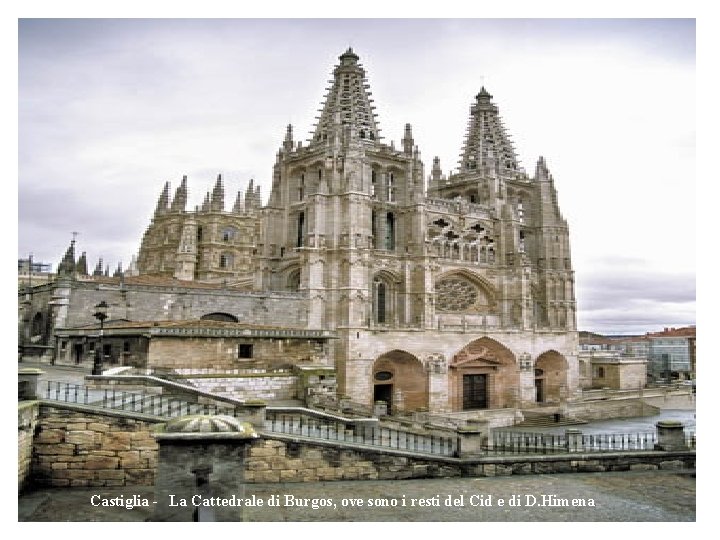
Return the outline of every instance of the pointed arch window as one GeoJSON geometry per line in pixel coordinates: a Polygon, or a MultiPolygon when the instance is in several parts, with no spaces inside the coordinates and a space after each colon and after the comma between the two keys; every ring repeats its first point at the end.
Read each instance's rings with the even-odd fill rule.
{"type": "Polygon", "coordinates": [[[392,292],[390,284],[381,277],[375,277],[373,281],[373,323],[382,325],[390,323],[392,314],[391,304],[392,306],[392,292]]]}
{"type": "Polygon", "coordinates": [[[289,291],[298,291],[300,287],[300,283],[301,273],[300,269],[295,269],[288,277],[287,286],[289,291]]]}
{"type": "Polygon", "coordinates": [[[387,179],[387,202],[395,202],[395,193],[394,174],[389,172],[387,179]]]}
{"type": "Polygon", "coordinates": [[[377,214],[375,210],[372,210],[371,219],[371,224],[372,246],[376,250],[378,247],[378,241],[377,218],[377,214]]]}
{"type": "Polygon", "coordinates": [[[233,265],[233,255],[229,253],[222,253],[220,256],[220,268],[223,269],[231,269],[233,265]]]}
{"type": "Polygon", "coordinates": [[[303,247],[304,243],[305,227],[305,212],[299,212],[297,219],[297,226],[296,247],[303,247]]]}
{"type": "Polygon", "coordinates": [[[377,176],[376,171],[373,170],[371,173],[371,197],[374,198],[376,197],[376,192],[377,176]]]}
{"type": "Polygon", "coordinates": [[[297,195],[298,201],[300,201],[304,200],[305,190],[305,175],[301,174],[298,184],[297,195]]]}
{"type": "Polygon", "coordinates": [[[386,228],[385,249],[390,250],[395,250],[395,215],[391,212],[387,213],[386,220],[386,228]]]}
{"type": "Polygon", "coordinates": [[[235,239],[237,232],[238,231],[234,228],[232,227],[228,227],[222,230],[222,241],[225,242],[231,242],[235,239]]]}
{"type": "Polygon", "coordinates": [[[376,322],[380,324],[386,323],[387,315],[387,308],[386,304],[387,300],[387,286],[382,282],[377,283],[377,289],[376,322]]]}

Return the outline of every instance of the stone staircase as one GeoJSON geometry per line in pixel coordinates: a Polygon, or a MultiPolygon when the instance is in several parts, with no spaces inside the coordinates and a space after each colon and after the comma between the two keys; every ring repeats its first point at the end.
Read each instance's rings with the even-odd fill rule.
{"type": "Polygon", "coordinates": [[[545,410],[541,411],[533,410],[523,410],[522,412],[524,417],[523,421],[514,425],[513,427],[547,427],[568,426],[586,424],[586,421],[579,419],[562,415],[557,410],[545,410]]]}

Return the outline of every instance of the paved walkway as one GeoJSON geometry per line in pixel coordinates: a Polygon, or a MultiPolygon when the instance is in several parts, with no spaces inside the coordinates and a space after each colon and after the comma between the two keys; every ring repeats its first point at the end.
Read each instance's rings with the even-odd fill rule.
{"type": "Polygon", "coordinates": [[[43,374],[39,377],[41,381],[47,381],[49,380],[77,384],[83,384],[85,375],[91,375],[91,368],[79,366],[54,366],[46,363],[27,361],[18,362],[18,369],[25,368],[36,368],[42,370],[43,374]]]}
{"type": "MultiPolygon", "coordinates": [[[[259,484],[246,486],[244,498],[255,496],[267,503],[274,494],[282,504],[277,507],[238,508],[238,520],[277,522],[289,521],[332,522],[364,521],[369,522],[401,521],[418,522],[445,522],[462,521],[485,522],[609,522],[675,522],[695,520],[695,479],[693,475],[654,471],[644,472],[565,474],[477,478],[388,481],[324,482],[298,484],[259,484]],[[543,495],[553,495],[555,501],[580,499],[588,503],[592,500],[596,506],[569,507],[559,506],[539,506],[543,495]],[[331,506],[312,509],[312,499],[331,500],[331,506]],[[343,499],[350,499],[363,501],[363,507],[343,506],[343,499]],[[463,506],[446,506],[448,495],[454,500],[463,499],[463,506]],[[287,505],[288,500],[311,499],[303,506],[287,505]],[[513,495],[518,495],[522,506],[509,506],[508,502],[513,495]],[[490,501],[492,506],[471,506],[471,497],[473,502],[490,501]],[[371,500],[394,506],[369,506],[371,500]],[[420,506],[420,498],[425,505],[439,502],[440,506],[420,506]],[[528,505],[533,496],[537,505],[528,505]],[[504,506],[499,506],[499,498],[506,501],[504,506]]],[[[19,498],[19,521],[146,521],[152,518],[154,494],[153,487],[108,489],[102,488],[49,489],[30,493],[19,498]],[[140,496],[150,499],[152,506],[134,508],[91,506],[90,499],[96,493],[108,498],[140,496]]]]}

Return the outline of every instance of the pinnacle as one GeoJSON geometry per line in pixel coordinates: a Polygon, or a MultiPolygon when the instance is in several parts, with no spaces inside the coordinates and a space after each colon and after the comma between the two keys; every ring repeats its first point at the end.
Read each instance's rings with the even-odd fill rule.
{"type": "Polygon", "coordinates": [[[493,96],[488,92],[487,91],[484,86],[482,86],[480,92],[476,95],[476,99],[478,100],[485,99],[483,100],[488,100],[492,98],[493,96]]]}

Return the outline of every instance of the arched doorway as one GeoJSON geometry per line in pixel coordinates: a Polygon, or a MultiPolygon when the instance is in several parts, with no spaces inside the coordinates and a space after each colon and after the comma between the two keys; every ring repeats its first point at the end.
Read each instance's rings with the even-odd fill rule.
{"type": "Polygon", "coordinates": [[[568,364],[565,358],[559,353],[555,351],[547,351],[538,357],[535,364],[535,390],[537,403],[558,403],[563,399],[567,397],[567,384],[568,364]]]}
{"type": "Polygon", "coordinates": [[[387,403],[389,412],[393,413],[401,411],[415,411],[428,408],[428,392],[427,377],[422,364],[415,356],[404,351],[394,350],[381,356],[374,362],[372,372],[373,402],[382,401],[387,403]]]}
{"type": "Polygon", "coordinates": [[[449,396],[451,409],[455,411],[515,407],[519,393],[519,371],[515,357],[511,351],[498,342],[489,338],[481,338],[468,344],[453,357],[450,363],[450,383],[449,396]]]}

